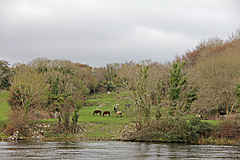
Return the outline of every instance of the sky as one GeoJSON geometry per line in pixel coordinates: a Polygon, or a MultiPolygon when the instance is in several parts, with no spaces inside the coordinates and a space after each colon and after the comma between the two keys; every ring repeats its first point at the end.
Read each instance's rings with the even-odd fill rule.
{"type": "Polygon", "coordinates": [[[142,60],[151,59],[152,61],[162,63],[172,61],[176,55],[180,56],[198,45],[201,41],[216,37],[226,40],[230,34],[240,29],[240,0],[0,0],[0,60],[7,60],[11,65],[17,62],[26,63],[40,57],[46,58],[51,60],[58,59],[63,59],[89,65],[95,67],[100,67],[112,63],[122,63],[131,61],[138,62],[142,60]]]}

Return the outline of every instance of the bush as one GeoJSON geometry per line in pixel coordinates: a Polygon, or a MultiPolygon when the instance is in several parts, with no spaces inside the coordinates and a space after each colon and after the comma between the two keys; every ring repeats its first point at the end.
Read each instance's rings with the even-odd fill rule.
{"type": "Polygon", "coordinates": [[[28,130],[29,128],[26,122],[27,121],[24,121],[23,115],[22,113],[24,112],[20,111],[11,111],[11,112],[8,117],[9,118],[9,122],[6,127],[5,132],[6,135],[10,135],[13,134],[14,131],[19,131],[19,132],[22,136],[26,136],[27,135],[28,137],[28,130]]]}
{"type": "Polygon", "coordinates": [[[5,129],[7,121],[5,120],[0,120],[0,132],[1,132],[5,129]]]}
{"type": "Polygon", "coordinates": [[[166,117],[161,119],[150,127],[146,128],[144,128],[137,134],[135,134],[131,135],[129,139],[133,140],[146,141],[151,141],[172,142],[196,142],[199,138],[203,136],[210,137],[215,130],[214,131],[214,126],[209,124],[210,123],[203,122],[198,118],[194,118],[189,121],[189,123],[186,119],[182,118],[166,117]]]}
{"type": "Polygon", "coordinates": [[[219,138],[234,139],[239,139],[240,137],[240,126],[239,122],[235,121],[224,121],[220,123],[220,125],[218,135],[219,138]]]}

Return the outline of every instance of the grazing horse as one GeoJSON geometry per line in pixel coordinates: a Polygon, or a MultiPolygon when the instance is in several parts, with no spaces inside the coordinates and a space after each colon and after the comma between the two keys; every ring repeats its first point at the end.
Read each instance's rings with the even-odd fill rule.
{"type": "Polygon", "coordinates": [[[125,109],[127,109],[127,107],[130,108],[130,104],[128,103],[126,104],[125,105],[125,109]]]}
{"type": "Polygon", "coordinates": [[[114,110],[116,113],[118,109],[119,111],[119,107],[115,106],[114,105],[114,110]]]}
{"type": "Polygon", "coordinates": [[[117,111],[116,114],[117,118],[119,114],[120,115],[121,115],[122,118],[122,111],[117,111]]]}
{"type": "Polygon", "coordinates": [[[99,113],[100,113],[101,116],[101,110],[95,110],[93,113],[93,115],[99,113]]]}
{"type": "Polygon", "coordinates": [[[108,114],[110,117],[110,112],[108,111],[104,111],[102,116],[105,116],[103,115],[108,114]]]}
{"type": "Polygon", "coordinates": [[[201,115],[196,115],[197,118],[201,118],[202,120],[203,116],[201,115]]]}

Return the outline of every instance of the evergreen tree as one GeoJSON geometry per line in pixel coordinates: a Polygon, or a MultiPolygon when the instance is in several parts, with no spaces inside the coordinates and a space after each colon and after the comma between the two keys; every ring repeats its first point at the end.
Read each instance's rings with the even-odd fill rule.
{"type": "Polygon", "coordinates": [[[190,86],[188,82],[187,81],[187,77],[184,76],[182,72],[182,70],[185,64],[185,62],[181,62],[181,64],[178,60],[177,63],[174,63],[171,70],[170,69],[169,88],[169,93],[167,96],[169,103],[169,114],[172,116],[180,115],[187,110],[189,110],[192,103],[196,100],[197,100],[197,94],[198,88],[196,87],[190,86]]]}
{"type": "Polygon", "coordinates": [[[12,73],[10,69],[9,64],[8,62],[4,60],[0,60],[0,89],[9,89],[10,85],[11,86],[9,81],[10,81],[11,76],[12,78],[12,73]]]}

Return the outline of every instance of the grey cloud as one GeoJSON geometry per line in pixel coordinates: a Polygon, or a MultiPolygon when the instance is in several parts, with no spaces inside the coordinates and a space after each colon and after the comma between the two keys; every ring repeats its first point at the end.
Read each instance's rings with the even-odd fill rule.
{"type": "Polygon", "coordinates": [[[201,39],[216,36],[226,38],[229,33],[235,31],[240,25],[238,18],[239,12],[236,5],[239,1],[232,0],[228,1],[217,0],[209,1],[205,0],[201,1],[175,0],[166,1],[162,0],[118,0],[114,1],[106,0],[101,1],[95,0],[71,0],[67,1],[61,0],[44,0],[40,1],[34,0],[2,0],[0,7],[0,58],[8,60],[12,63],[18,61],[27,62],[37,57],[45,57],[51,59],[67,59],[87,63],[94,66],[100,66],[112,62],[123,62],[133,60],[138,61],[151,58],[154,61],[164,61],[171,60],[177,54],[182,54],[189,49],[193,48],[201,39]]]}

